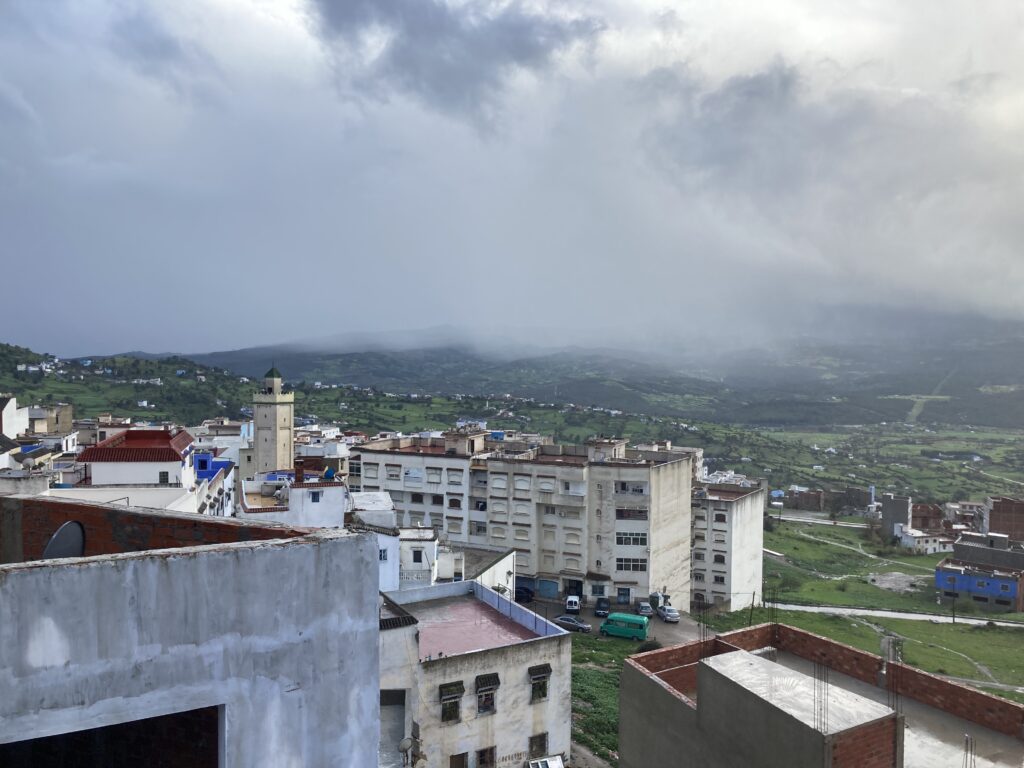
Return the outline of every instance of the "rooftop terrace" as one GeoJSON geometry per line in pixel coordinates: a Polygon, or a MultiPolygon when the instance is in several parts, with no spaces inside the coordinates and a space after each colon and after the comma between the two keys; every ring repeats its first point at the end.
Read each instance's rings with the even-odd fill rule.
{"type": "Polygon", "coordinates": [[[421,658],[432,658],[442,654],[447,656],[500,647],[539,637],[535,633],[468,594],[422,602],[406,607],[419,623],[419,652],[421,658]]]}

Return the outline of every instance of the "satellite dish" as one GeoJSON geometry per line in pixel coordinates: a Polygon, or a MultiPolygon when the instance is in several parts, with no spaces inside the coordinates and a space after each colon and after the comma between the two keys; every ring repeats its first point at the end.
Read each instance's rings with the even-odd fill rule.
{"type": "Polygon", "coordinates": [[[75,557],[83,557],[85,549],[85,533],[83,525],[76,521],[67,521],[51,536],[44,549],[41,559],[53,559],[75,557]]]}
{"type": "Polygon", "coordinates": [[[413,739],[409,737],[405,737],[398,743],[398,750],[403,753],[408,752],[412,747],[414,743],[413,739]]]}

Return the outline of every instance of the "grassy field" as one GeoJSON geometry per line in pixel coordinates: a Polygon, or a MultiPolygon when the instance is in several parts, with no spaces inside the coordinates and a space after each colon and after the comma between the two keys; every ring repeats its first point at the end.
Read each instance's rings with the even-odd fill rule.
{"type": "Polygon", "coordinates": [[[775,530],[764,532],[764,544],[766,548],[786,555],[784,560],[768,555],[764,556],[764,587],[776,589],[778,601],[930,612],[943,610],[936,603],[933,582],[934,567],[945,555],[909,555],[879,546],[866,539],[865,530],[787,522],[775,523],[775,530]],[[877,586],[878,575],[893,573],[907,575],[909,591],[899,592],[877,586]]]}
{"type": "Polygon", "coordinates": [[[624,658],[637,652],[637,643],[619,638],[606,638],[576,633],[573,637],[573,673],[572,734],[574,741],[582,744],[613,765],[617,765],[619,698],[619,681],[624,658]]]}

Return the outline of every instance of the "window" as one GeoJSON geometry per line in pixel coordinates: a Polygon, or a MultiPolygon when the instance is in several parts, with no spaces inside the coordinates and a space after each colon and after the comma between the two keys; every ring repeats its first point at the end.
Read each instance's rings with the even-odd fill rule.
{"type": "Polygon", "coordinates": [[[603,585],[592,585],[591,590],[592,596],[605,596],[606,592],[606,587],[603,585]]]}
{"type": "Polygon", "coordinates": [[[472,522],[471,533],[472,535],[481,536],[485,536],[487,533],[487,524],[484,522],[479,522],[475,521],[472,522]]]}
{"type": "Polygon", "coordinates": [[[160,485],[169,484],[169,473],[165,471],[160,471],[158,477],[158,481],[160,485]]]}
{"type": "Polygon", "coordinates": [[[1001,584],[1000,587],[1000,591],[1003,592],[1010,592],[1010,585],[1008,584],[1001,584]]]}
{"type": "Polygon", "coordinates": [[[448,521],[448,534],[462,534],[462,526],[460,522],[448,521]]]}
{"type": "Polygon", "coordinates": [[[495,693],[500,684],[499,674],[495,673],[479,675],[476,677],[475,686],[477,697],[477,714],[492,714],[495,710],[495,693]]]}
{"type": "Polygon", "coordinates": [[[531,703],[546,700],[548,695],[548,682],[551,675],[551,667],[549,663],[529,667],[528,672],[531,684],[531,703]]]}
{"type": "Polygon", "coordinates": [[[443,495],[431,495],[431,504],[437,506],[443,505],[443,495]]]}
{"type": "Polygon", "coordinates": [[[412,493],[410,501],[415,504],[421,504],[424,502],[424,498],[423,494],[419,493],[412,493]]]}
{"type": "Polygon", "coordinates": [[[495,490],[503,490],[507,489],[508,483],[508,476],[505,474],[497,474],[491,476],[491,487],[495,490]]]}
{"type": "Polygon", "coordinates": [[[401,479],[401,469],[400,465],[387,464],[386,467],[386,479],[396,481],[401,479]]]}
{"type": "Polygon", "coordinates": [[[453,498],[449,498],[448,508],[453,509],[462,509],[462,499],[455,497],[451,497],[453,498]]]}
{"type": "Polygon", "coordinates": [[[705,582],[705,574],[701,572],[693,572],[692,577],[693,577],[693,581],[698,582],[705,582]]]}
{"type": "Polygon", "coordinates": [[[529,737],[529,757],[532,758],[546,757],[548,748],[548,735],[546,732],[529,737]]]}
{"type": "Polygon", "coordinates": [[[450,755],[448,768],[469,768],[468,753],[461,753],[454,755],[450,755]]]}
{"type": "Polygon", "coordinates": [[[976,587],[980,589],[988,587],[988,583],[985,581],[980,580],[976,582],[976,587]]]}
{"type": "Polygon", "coordinates": [[[199,470],[208,470],[208,460],[204,458],[199,460],[198,465],[199,470]]]}
{"type": "Polygon", "coordinates": [[[648,510],[645,508],[640,509],[618,508],[616,510],[616,520],[648,520],[648,510]]]}
{"type": "Polygon", "coordinates": [[[578,558],[568,557],[565,561],[565,567],[567,570],[580,571],[580,562],[578,558]]]}
{"type": "Polygon", "coordinates": [[[475,509],[478,511],[487,511],[487,502],[483,500],[475,500],[475,509]]]}
{"type": "Polygon", "coordinates": [[[616,532],[616,545],[626,545],[647,546],[647,532],[616,532]]]}
{"type": "Polygon", "coordinates": [[[423,549],[414,549],[412,552],[413,563],[423,563],[423,549]]]}
{"type": "Polygon", "coordinates": [[[972,599],[977,602],[985,603],[989,603],[989,598],[986,596],[972,595],[972,599]]]}
{"type": "Polygon", "coordinates": [[[448,485],[462,485],[463,471],[461,470],[448,469],[447,472],[448,485]]]}
{"type": "Polygon", "coordinates": [[[997,598],[995,601],[996,604],[1003,606],[1007,606],[1011,605],[1011,601],[1005,599],[1001,599],[997,598]]]}
{"type": "Polygon", "coordinates": [[[492,538],[502,539],[506,537],[506,531],[504,527],[496,526],[491,529],[491,534],[492,538]]]}
{"type": "Polygon", "coordinates": [[[959,596],[958,592],[952,591],[945,591],[943,592],[944,596],[952,598],[956,598],[959,596]]]}
{"type": "Polygon", "coordinates": [[[719,584],[724,584],[725,582],[725,577],[722,575],[714,575],[713,579],[714,583],[719,584]]]}
{"type": "Polygon", "coordinates": [[[531,487],[531,479],[529,476],[519,475],[514,476],[514,489],[518,491],[529,491],[531,487]]]}
{"type": "Polygon", "coordinates": [[[321,496],[321,491],[310,491],[310,499],[312,503],[319,503],[321,496]]]}
{"type": "Polygon", "coordinates": [[[518,540],[529,540],[530,536],[530,533],[528,529],[520,528],[516,528],[515,531],[514,538],[518,540]]]}
{"type": "Polygon", "coordinates": [[[724,564],[726,560],[724,554],[715,554],[713,560],[714,563],[719,564],[724,564]]]}
{"type": "Polygon", "coordinates": [[[250,454],[249,453],[246,457],[247,464],[252,462],[252,455],[250,454]]]}
{"type": "Polygon", "coordinates": [[[496,766],[495,755],[495,747],[491,746],[477,751],[477,768],[493,768],[496,766]]]}
{"type": "Polygon", "coordinates": [[[363,464],[363,477],[366,479],[377,479],[378,475],[379,465],[377,464],[363,464]]]}
{"type": "Polygon", "coordinates": [[[714,516],[714,522],[719,523],[727,523],[727,518],[726,514],[722,513],[716,513],[714,516]]]}
{"type": "Polygon", "coordinates": [[[441,716],[442,722],[459,722],[461,719],[460,708],[461,699],[465,691],[463,681],[441,684],[439,690],[442,711],[441,716]]]}
{"type": "Polygon", "coordinates": [[[616,571],[627,571],[646,572],[647,568],[647,562],[646,558],[616,558],[616,571]]]}
{"type": "Polygon", "coordinates": [[[623,587],[621,588],[617,588],[616,600],[617,604],[624,605],[628,605],[631,601],[631,590],[627,587],[623,587]]]}
{"type": "Polygon", "coordinates": [[[388,554],[386,549],[379,549],[379,561],[384,562],[388,561],[388,554]]]}
{"type": "Polygon", "coordinates": [[[706,537],[704,532],[696,532],[692,535],[695,541],[705,541],[706,537]]]}
{"type": "Polygon", "coordinates": [[[703,552],[694,552],[693,555],[693,559],[699,561],[704,561],[705,559],[705,553],[703,552]]]}
{"type": "Polygon", "coordinates": [[[441,468],[437,467],[426,467],[426,479],[428,483],[441,484],[441,468]]]}
{"type": "Polygon", "coordinates": [[[543,513],[546,515],[552,515],[552,516],[556,514],[556,510],[555,506],[551,505],[543,505],[543,513]]]}
{"type": "Polygon", "coordinates": [[[565,545],[574,545],[578,546],[581,542],[581,538],[579,533],[573,532],[566,532],[565,537],[565,545]]]}

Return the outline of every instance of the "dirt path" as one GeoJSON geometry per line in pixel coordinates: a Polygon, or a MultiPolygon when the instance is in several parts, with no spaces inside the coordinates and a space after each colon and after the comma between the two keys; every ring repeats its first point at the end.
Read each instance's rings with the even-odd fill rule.
{"type": "MultiPolygon", "coordinates": [[[[926,567],[889,559],[872,554],[864,550],[863,545],[858,543],[857,546],[839,543],[831,540],[810,535],[804,531],[796,531],[801,537],[853,551],[870,559],[889,564],[904,567],[918,569],[929,573],[933,573],[935,569],[926,567]]],[[[856,574],[850,574],[851,577],[856,574]]]]}
{"type": "Polygon", "coordinates": [[[612,768],[609,763],[593,754],[588,748],[579,744],[574,741],[571,746],[571,757],[569,765],[573,768],[612,768]]]}
{"type": "MultiPolygon", "coordinates": [[[[986,666],[963,653],[950,648],[933,643],[928,643],[901,635],[894,631],[858,616],[854,621],[875,631],[881,637],[887,634],[900,638],[905,642],[927,645],[943,650],[949,653],[962,658],[975,667],[977,671],[987,679],[970,681],[975,684],[983,685],[988,684],[1002,685],[986,666]]],[[[1010,690],[1016,690],[1011,685],[1010,690]]],[[[948,679],[957,679],[951,677],[948,679]]],[[[940,675],[944,677],[950,676],[940,675]]]]}

